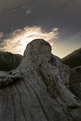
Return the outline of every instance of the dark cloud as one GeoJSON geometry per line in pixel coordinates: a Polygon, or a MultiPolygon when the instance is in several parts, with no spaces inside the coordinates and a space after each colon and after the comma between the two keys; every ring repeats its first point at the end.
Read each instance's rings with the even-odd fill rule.
{"type": "MultiPolygon", "coordinates": [[[[81,0],[49,0],[34,0],[32,1],[28,0],[26,3],[26,0],[23,0],[23,3],[22,0],[13,0],[15,1],[11,3],[9,0],[5,0],[8,1],[10,4],[3,4],[3,9],[4,7],[4,5],[8,6],[10,8],[6,11],[4,11],[4,15],[3,13],[1,17],[0,15],[0,31],[6,30],[7,26],[9,28],[7,29],[12,28],[21,27],[25,25],[40,25],[46,28],[46,29],[50,28],[49,29],[55,26],[61,28],[61,29],[72,30],[67,32],[71,32],[73,30],[75,32],[77,31],[75,30],[80,31],[81,25],[80,23],[81,19],[81,0]],[[11,9],[12,3],[14,3],[12,8],[11,9]],[[26,17],[26,12],[28,12],[28,14],[26,17]],[[15,5],[16,3],[15,2],[19,3],[16,5],[15,5]],[[4,24],[5,26],[5,27],[3,26],[4,24]],[[31,13],[30,11],[31,9],[31,13]]],[[[1,9],[0,9],[1,12],[3,10],[1,9]]],[[[5,3],[4,0],[2,1],[5,3]]],[[[0,5],[1,7],[1,3],[0,5]]]]}
{"type": "MultiPolygon", "coordinates": [[[[26,0],[4,0],[0,0],[0,14],[1,14],[6,11],[13,8],[18,6],[26,2],[26,0]]],[[[30,0],[27,0],[28,1],[30,0]]]]}
{"type": "MultiPolygon", "coordinates": [[[[25,26],[40,26],[45,29],[45,30],[49,32],[52,28],[56,27],[60,29],[58,39],[57,41],[69,41],[77,39],[78,45],[80,45],[81,43],[80,44],[81,26],[81,0],[11,0],[0,0],[0,32],[7,33],[15,30],[16,29],[20,29],[24,27],[25,26]]],[[[76,45],[76,42],[75,43],[76,45]]]]}

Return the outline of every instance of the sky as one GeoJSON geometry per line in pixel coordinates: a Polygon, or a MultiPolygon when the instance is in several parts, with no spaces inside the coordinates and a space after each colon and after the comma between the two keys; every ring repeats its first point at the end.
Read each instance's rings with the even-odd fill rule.
{"type": "Polygon", "coordinates": [[[33,39],[38,38],[42,38],[51,43],[52,47],[52,52],[61,58],[65,56],[75,50],[81,47],[81,0],[0,0],[0,50],[3,51],[10,51],[10,52],[23,54],[25,47],[26,49],[26,44],[32,40],[33,39]]]}

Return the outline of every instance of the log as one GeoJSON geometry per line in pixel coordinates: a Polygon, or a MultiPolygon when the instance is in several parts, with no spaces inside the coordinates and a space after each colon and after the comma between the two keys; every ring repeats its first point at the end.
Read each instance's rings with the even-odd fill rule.
{"type": "Polygon", "coordinates": [[[32,41],[32,42],[28,44],[26,50],[25,50],[23,58],[18,68],[12,71],[6,72],[0,72],[0,121],[81,121],[81,102],[80,98],[73,93],[70,89],[70,68],[62,63],[60,58],[59,58],[55,56],[51,53],[51,47],[48,42],[45,41],[41,39],[37,39],[32,41]]]}

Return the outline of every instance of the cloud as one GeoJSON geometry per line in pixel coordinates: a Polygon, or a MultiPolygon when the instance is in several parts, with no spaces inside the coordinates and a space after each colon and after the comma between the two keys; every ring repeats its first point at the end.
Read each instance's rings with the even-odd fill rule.
{"type": "Polygon", "coordinates": [[[32,13],[32,11],[33,7],[30,7],[30,8],[26,10],[25,15],[26,16],[27,16],[32,13]]]}
{"type": "Polygon", "coordinates": [[[0,32],[0,37],[1,39],[4,35],[3,32],[0,32]]]}
{"type": "Polygon", "coordinates": [[[58,33],[58,28],[53,28],[51,32],[47,32],[40,27],[39,26],[27,27],[29,26],[25,27],[22,29],[15,30],[14,32],[9,34],[3,41],[2,39],[2,43],[0,45],[0,51],[8,51],[14,53],[23,54],[24,51],[26,47],[26,45],[34,39],[35,39],[39,38],[44,39],[50,43],[51,44],[55,43],[54,42],[54,38],[55,39],[58,33]]]}
{"type": "MultiPolygon", "coordinates": [[[[0,13],[1,13],[15,7],[19,7],[18,6],[23,4],[27,2],[26,0],[0,0],[0,13]]],[[[28,0],[28,1],[29,1],[30,0],[28,0]]]]}

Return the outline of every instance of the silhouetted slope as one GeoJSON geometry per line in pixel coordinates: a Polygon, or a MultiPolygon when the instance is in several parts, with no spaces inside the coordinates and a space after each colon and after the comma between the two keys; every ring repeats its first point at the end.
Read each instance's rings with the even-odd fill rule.
{"type": "Polygon", "coordinates": [[[22,56],[18,54],[13,54],[9,52],[0,52],[0,71],[9,71],[14,69],[17,68],[20,63],[22,59],[22,56]]]}
{"type": "Polygon", "coordinates": [[[76,50],[75,51],[63,58],[62,57],[62,62],[67,65],[68,65],[72,68],[78,66],[80,66],[81,64],[81,48],[76,50]]]}

